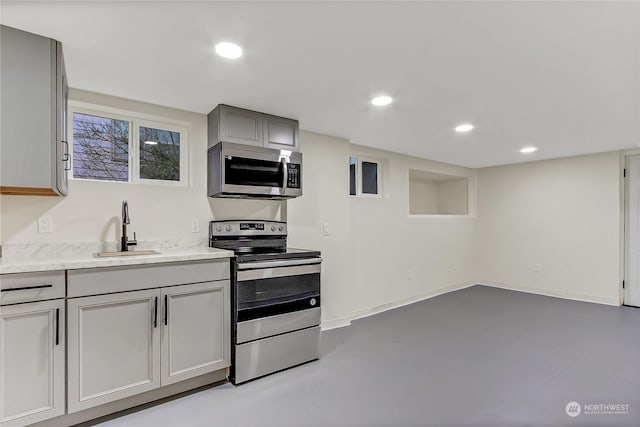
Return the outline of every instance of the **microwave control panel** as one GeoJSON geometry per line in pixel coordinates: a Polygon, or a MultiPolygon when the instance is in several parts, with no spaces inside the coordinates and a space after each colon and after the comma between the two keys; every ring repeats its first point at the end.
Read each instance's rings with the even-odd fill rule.
{"type": "Polygon", "coordinates": [[[297,188],[295,189],[301,188],[300,164],[290,163],[287,166],[287,187],[290,188],[297,188]]]}

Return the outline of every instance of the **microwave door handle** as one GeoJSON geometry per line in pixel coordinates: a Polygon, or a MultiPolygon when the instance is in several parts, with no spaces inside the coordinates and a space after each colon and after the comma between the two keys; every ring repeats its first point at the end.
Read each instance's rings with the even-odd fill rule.
{"type": "Polygon", "coordinates": [[[287,186],[288,170],[287,160],[284,158],[282,158],[281,161],[283,165],[283,174],[282,187],[283,191],[285,191],[287,186]]]}

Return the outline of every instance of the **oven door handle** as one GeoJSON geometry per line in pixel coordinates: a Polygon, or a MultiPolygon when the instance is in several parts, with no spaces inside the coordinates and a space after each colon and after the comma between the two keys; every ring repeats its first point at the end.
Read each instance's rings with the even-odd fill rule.
{"type": "Polygon", "coordinates": [[[236,275],[236,278],[239,286],[243,282],[254,280],[270,279],[275,278],[284,278],[310,274],[321,274],[321,268],[320,263],[312,264],[299,265],[271,268],[257,268],[245,270],[239,270],[236,275]]]}
{"type": "Polygon", "coordinates": [[[288,179],[288,169],[287,160],[283,157],[281,160],[283,167],[283,169],[282,190],[285,191],[287,187],[288,179]]]}
{"type": "Polygon", "coordinates": [[[322,257],[314,257],[316,258],[296,259],[284,260],[272,261],[256,262],[238,263],[238,270],[245,270],[256,269],[271,268],[284,267],[306,265],[320,264],[322,261],[322,257]]]}

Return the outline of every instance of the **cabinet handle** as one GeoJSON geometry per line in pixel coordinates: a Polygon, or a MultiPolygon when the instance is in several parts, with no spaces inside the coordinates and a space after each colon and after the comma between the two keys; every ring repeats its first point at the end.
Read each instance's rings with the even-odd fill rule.
{"type": "Polygon", "coordinates": [[[69,156],[68,141],[62,140],[61,143],[65,145],[66,149],[64,153],[63,154],[62,160],[63,162],[67,162],[69,160],[69,156]]]}
{"type": "Polygon", "coordinates": [[[164,300],[164,325],[167,326],[168,324],[168,297],[165,293],[164,300]]]}
{"type": "Polygon", "coordinates": [[[156,295],[155,299],[154,308],[154,318],[153,320],[154,328],[157,328],[157,320],[158,298],[156,295]]]}
{"type": "Polygon", "coordinates": [[[60,310],[58,307],[56,310],[56,323],[55,340],[55,344],[56,346],[59,345],[59,329],[60,331],[59,323],[60,319],[59,318],[60,310]]]}
{"type": "Polygon", "coordinates": [[[69,150],[69,146],[68,141],[63,140],[62,142],[65,146],[66,148],[64,153],[63,154],[62,160],[65,164],[64,169],[65,171],[69,171],[71,170],[70,159],[69,150]]]}
{"type": "Polygon", "coordinates": [[[7,292],[14,291],[29,290],[45,288],[53,287],[53,285],[51,284],[44,284],[40,285],[36,285],[32,286],[20,287],[4,289],[0,289],[0,292],[7,292]]]}

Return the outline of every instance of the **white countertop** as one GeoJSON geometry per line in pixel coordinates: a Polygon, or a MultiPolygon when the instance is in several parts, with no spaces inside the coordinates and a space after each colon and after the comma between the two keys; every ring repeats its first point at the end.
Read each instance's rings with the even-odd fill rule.
{"type": "Polygon", "coordinates": [[[206,247],[191,248],[158,250],[160,254],[126,256],[106,257],[96,258],[94,253],[79,254],[48,258],[36,257],[29,257],[9,259],[0,259],[0,274],[35,272],[42,271],[63,270],[89,268],[127,266],[162,263],[228,258],[235,254],[231,251],[206,247]]]}

